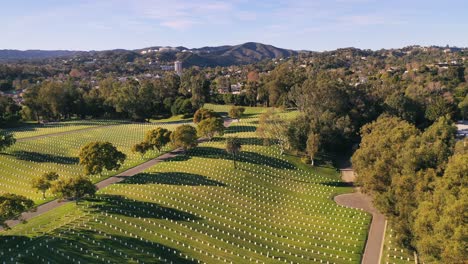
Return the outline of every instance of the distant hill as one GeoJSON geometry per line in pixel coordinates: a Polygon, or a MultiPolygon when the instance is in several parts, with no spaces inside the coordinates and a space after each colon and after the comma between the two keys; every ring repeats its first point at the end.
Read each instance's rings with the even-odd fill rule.
{"type": "Polygon", "coordinates": [[[259,43],[249,42],[243,44],[232,46],[206,47],[195,49],[191,49],[189,53],[181,58],[187,65],[211,66],[215,66],[217,65],[224,66],[236,64],[245,64],[254,63],[266,59],[281,58],[295,55],[299,52],[293,50],[283,49],[272,46],[259,43]]]}
{"type": "Polygon", "coordinates": [[[0,51],[0,61],[21,60],[47,59],[49,58],[64,57],[76,55],[83,52],[79,51],[57,50],[24,50],[26,51],[5,49],[0,51]]]}
{"type": "Polygon", "coordinates": [[[106,57],[110,59],[113,55],[120,55],[124,53],[131,54],[133,58],[140,57],[151,56],[154,54],[165,55],[158,58],[167,58],[167,60],[173,60],[177,59],[183,61],[184,67],[195,66],[224,66],[254,63],[262,60],[269,59],[287,57],[298,54],[298,52],[293,50],[283,49],[272,46],[259,43],[250,42],[238,45],[228,45],[213,47],[206,47],[190,49],[181,46],[177,47],[167,47],[155,46],[142,49],[130,50],[94,51],[79,51],[57,50],[52,51],[38,50],[28,50],[24,51],[16,50],[0,50],[0,61],[36,60],[39,59],[51,59],[61,57],[72,57],[81,56],[88,58],[106,57]]]}

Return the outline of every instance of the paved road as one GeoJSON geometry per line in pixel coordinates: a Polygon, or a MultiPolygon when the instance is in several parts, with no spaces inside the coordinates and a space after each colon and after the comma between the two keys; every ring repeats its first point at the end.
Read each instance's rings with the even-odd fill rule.
{"type": "MultiPolygon", "coordinates": [[[[386,224],[385,216],[382,214],[373,206],[371,197],[360,192],[359,188],[356,188],[356,192],[347,194],[339,195],[334,198],[335,202],[344,206],[362,209],[372,214],[372,220],[365,249],[361,264],[376,264],[380,263],[385,234],[386,224]]],[[[352,183],[354,180],[354,173],[350,168],[342,170],[342,177],[343,181],[352,183]]]]}
{"type": "MultiPolygon", "coordinates": [[[[156,158],[143,163],[137,166],[127,170],[115,176],[113,176],[102,181],[97,183],[96,186],[99,190],[107,186],[123,181],[126,177],[130,177],[142,172],[158,163],[162,162],[166,160],[174,157],[183,153],[182,148],[178,148],[156,158]]],[[[21,221],[26,221],[32,218],[52,210],[58,207],[71,202],[72,201],[65,201],[53,200],[53,201],[43,204],[37,207],[35,211],[25,212],[21,214],[20,220],[10,220],[6,221],[7,225],[11,227],[15,226],[21,223],[21,221]]],[[[227,127],[234,121],[231,119],[225,119],[224,126],[227,127]]],[[[202,138],[197,141],[202,142],[206,141],[206,138],[202,138]]],[[[0,230],[4,229],[0,227],[0,230]]]]}

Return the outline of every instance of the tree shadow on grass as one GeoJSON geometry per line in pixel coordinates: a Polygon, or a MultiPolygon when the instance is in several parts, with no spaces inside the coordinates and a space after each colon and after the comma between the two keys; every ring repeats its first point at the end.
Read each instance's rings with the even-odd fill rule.
{"type": "MultiPolygon", "coordinates": [[[[254,164],[259,165],[267,166],[280,169],[297,169],[292,164],[286,161],[272,157],[263,155],[255,152],[241,151],[242,152],[235,157],[236,161],[254,164]]],[[[198,147],[189,151],[189,156],[217,159],[226,159],[231,160],[234,158],[230,155],[223,149],[216,148],[210,147],[198,147]]]]}
{"type": "Polygon", "coordinates": [[[327,182],[323,182],[319,184],[326,186],[341,187],[352,187],[354,186],[353,182],[346,182],[331,181],[327,182]]]}
{"type": "MultiPolygon", "coordinates": [[[[251,145],[264,146],[264,140],[260,138],[253,137],[250,137],[246,138],[238,138],[242,145],[251,145]]],[[[226,139],[224,138],[217,137],[213,139],[212,138],[211,142],[226,142],[226,139]]]]}
{"type": "Polygon", "coordinates": [[[0,242],[2,245],[0,252],[3,252],[2,259],[9,259],[13,258],[21,263],[34,263],[38,261],[38,257],[54,263],[96,263],[105,260],[114,263],[125,263],[129,261],[129,258],[145,263],[166,263],[168,262],[186,264],[199,262],[195,259],[187,259],[181,256],[181,251],[175,248],[156,242],[142,240],[128,236],[106,232],[102,232],[81,228],[77,228],[72,231],[63,232],[60,236],[50,235],[44,235],[33,238],[22,236],[4,236],[0,237],[0,242]],[[4,248],[3,241],[8,241],[4,248]],[[98,260],[96,256],[100,256],[98,260]]]}
{"type": "Polygon", "coordinates": [[[127,177],[124,181],[120,182],[123,184],[158,184],[177,185],[200,186],[225,186],[225,184],[221,182],[214,180],[208,178],[204,176],[195,174],[180,172],[160,172],[156,173],[141,173],[131,177],[127,177]]]}
{"type": "Polygon", "coordinates": [[[41,163],[46,163],[51,162],[49,163],[68,164],[78,164],[79,160],[78,157],[61,156],[45,153],[41,153],[32,151],[28,151],[20,150],[18,151],[14,151],[9,154],[19,160],[36,162],[41,163]]]}
{"type": "Polygon", "coordinates": [[[230,126],[226,129],[224,133],[227,134],[231,134],[247,132],[255,132],[257,128],[256,126],[245,126],[247,125],[241,126],[237,126],[233,125],[235,126],[230,126]]]}
{"type": "Polygon", "coordinates": [[[104,212],[116,215],[120,215],[130,217],[139,218],[162,219],[168,219],[176,221],[188,221],[199,220],[203,219],[192,214],[173,208],[163,206],[159,204],[134,200],[120,195],[107,195],[101,194],[99,197],[86,199],[89,201],[93,202],[89,207],[90,209],[104,212]]]}

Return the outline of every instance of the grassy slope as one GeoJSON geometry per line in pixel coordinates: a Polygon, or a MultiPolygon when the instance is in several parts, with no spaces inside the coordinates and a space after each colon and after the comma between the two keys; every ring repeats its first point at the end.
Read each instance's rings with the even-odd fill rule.
{"type": "Polygon", "coordinates": [[[398,264],[410,264],[415,262],[413,253],[408,251],[407,249],[403,249],[395,243],[395,239],[396,233],[392,230],[391,226],[391,222],[388,222],[388,225],[386,231],[384,245],[381,262],[383,264],[387,263],[398,264]]]}
{"type": "Polygon", "coordinates": [[[42,129],[40,133],[49,133],[50,137],[20,141],[0,155],[0,193],[11,192],[18,194],[24,195],[32,199],[37,203],[41,203],[48,200],[42,200],[42,195],[31,188],[30,183],[33,177],[49,171],[54,171],[66,177],[82,174],[83,170],[82,166],[78,165],[78,157],[79,149],[88,142],[95,141],[108,141],[112,143],[121,151],[127,155],[127,160],[119,171],[105,172],[101,175],[92,176],[91,179],[96,182],[155,157],[159,155],[156,151],[152,151],[146,154],[143,159],[139,154],[131,153],[131,147],[135,144],[142,141],[145,132],[150,129],[161,126],[171,130],[180,124],[162,123],[153,123],[149,124],[123,124],[110,127],[104,126],[97,126],[91,130],[81,131],[75,131],[69,134],[53,135],[57,129],[50,130],[42,129]]]}
{"type": "MultiPolygon", "coordinates": [[[[84,202],[80,205],[70,204],[36,218],[24,225],[20,225],[4,233],[0,243],[5,246],[0,249],[0,258],[23,262],[37,261],[54,263],[67,261],[96,262],[120,262],[136,263],[136,258],[141,262],[157,262],[164,259],[179,263],[202,261],[207,263],[224,262],[244,263],[258,261],[262,263],[292,262],[307,263],[321,260],[339,263],[359,263],[370,218],[361,211],[337,206],[330,198],[335,192],[350,191],[334,185],[339,183],[339,177],[333,168],[311,168],[299,163],[297,157],[280,157],[276,147],[263,147],[253,132],[257,121],[253,119],[245,119],[239,124],[233,124],[226,134],[241,137],[244,143],[243,153],[238,162],[239,169],[235,170],[229,156],[224,155],[222,139],[203,144],[190,152],[189,156],[176,158],[172,161],[159,164],[144,173],[100,191],[97,199],[84,202]],[[11,253],[5,248],[13,248],[11,253]]],[[[249,109],[252,115],[265,109],[249,109]]]]}

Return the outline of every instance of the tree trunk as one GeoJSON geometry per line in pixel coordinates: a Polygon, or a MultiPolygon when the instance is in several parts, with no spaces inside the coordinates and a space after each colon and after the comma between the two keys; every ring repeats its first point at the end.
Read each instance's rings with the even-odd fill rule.
{"type": "Polygon", "coordinates": [[[311,166],[314,166],[314,160],[311,156],[311,166]]]}

